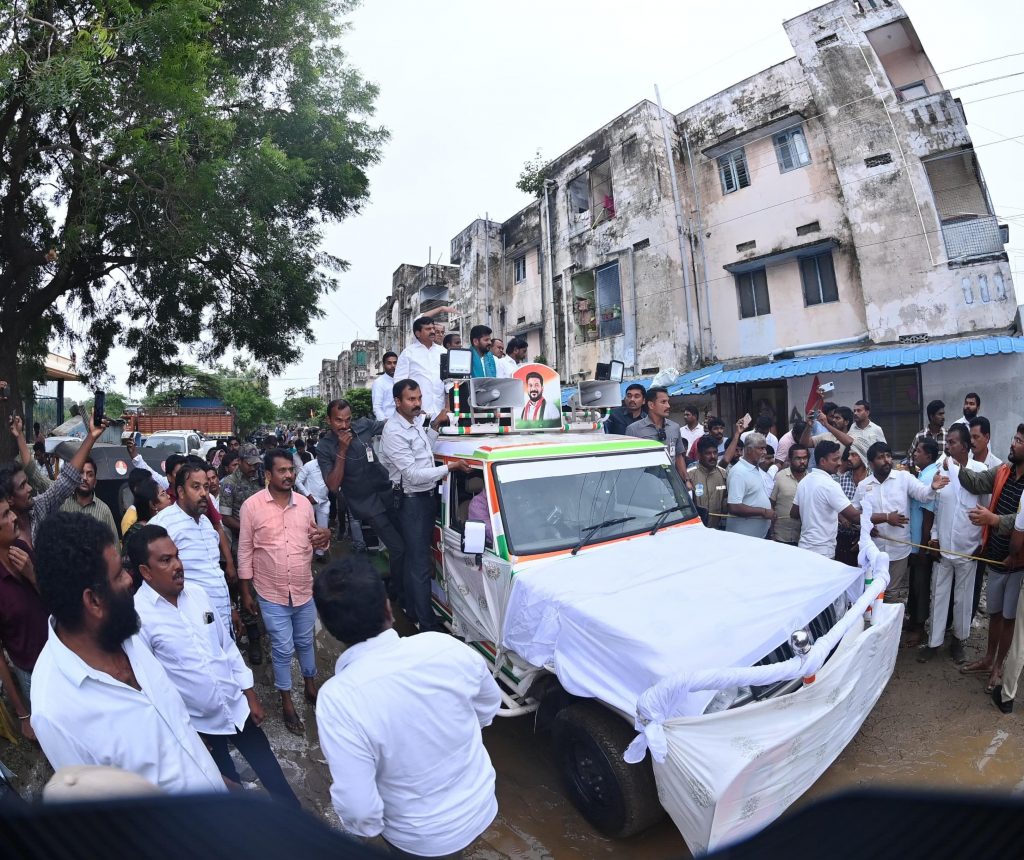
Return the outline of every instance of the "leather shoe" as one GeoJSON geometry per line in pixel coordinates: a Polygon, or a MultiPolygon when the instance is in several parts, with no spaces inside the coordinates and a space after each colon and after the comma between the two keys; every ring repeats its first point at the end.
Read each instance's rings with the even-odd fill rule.
{"type": "Polygon", "coordinates": [[[1013,710],[1013,701],[1005,702],[1002,698],[1002,685],[996,685],[991,692],[991,699],[996,708],[1003,714],[1011,714],[1013,710]]]}

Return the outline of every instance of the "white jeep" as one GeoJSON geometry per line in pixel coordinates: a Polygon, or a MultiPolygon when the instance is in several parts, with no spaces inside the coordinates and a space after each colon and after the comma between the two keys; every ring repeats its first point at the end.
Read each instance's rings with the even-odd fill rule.
{"type": "Polygon", "coordinates": [[[662,444],[635,438],[568,431],[442,436],[435,451],[440,462],[459,457],[473,464],[472,474],[453,472],[441,486],[442,501],[435,536],[434,608],[451,630],[486,657],[503,689],[503,716],[533,714],[538,728],[549,728],[567,792],[584,815],[603,833],[622,837],[645,829],[668,811],[695,854],[737,839],[771,822],[824,771],[858,730],[892,674],[903,610],[875,599],[887,580],[887,561],[871,548],[862,554],[871,584],[865,590],[865,572],[793,547],[705,528],[662,444]]]}

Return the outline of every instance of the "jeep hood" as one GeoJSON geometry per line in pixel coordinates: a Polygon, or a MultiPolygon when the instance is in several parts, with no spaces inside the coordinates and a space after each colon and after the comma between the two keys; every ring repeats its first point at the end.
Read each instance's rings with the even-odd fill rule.
{"type": "MultiPolygon", "coordinates": [[[[569,693],[598,700],[633,715],[639,694],[665,676],[688,669],[742,666],[756,663],[848,590],[857,588],[864,574],[859,570],[791,546],[692,525],[585,549],[574,557],[565,555],[517,566],[505,618],[502,644],[532,664],[552,670],[569,693]]],[[[696,714],[703,711],[710,694],[694,704],[696,714]]]]}

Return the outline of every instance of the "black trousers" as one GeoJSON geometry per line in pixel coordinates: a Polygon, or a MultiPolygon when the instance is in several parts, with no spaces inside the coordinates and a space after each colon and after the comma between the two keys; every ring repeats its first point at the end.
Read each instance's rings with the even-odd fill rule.
{"type": "Polygon", "coordinates": [[[422,631],[443,629],[432,611],[431,590],[434,577],[434,561],[431,547],[438,496],[434,493],[404,496],[400,513],[403,539],[405,543],[405,596],[409,612],[422,631]]]}
{"type": "Polygon", "coordinates": [[[243,730],[232,735],[215,735],[200,733],[201,738],[208,748],[222,775],[235,782],[241,781],[230,755],[228,745],[229,740],[253,769],[260,781],[273,798],[297,807],[301,805],[287,781],[262,729],[255,724],[250,716],[246,721],[243,730]]]}
{"type": "Polygon", "coordinates": [[[383,513],[361,519],[369,524],[388,551],[390,572],[389,596],[393,601],[397,601],[402,608],[406,609],[406,598],[404,581],[405,569],[406,545],[401,532],[401,521],[396,510],[390,508],[383,513]]]}
{"type": "MultiPolygon", "coordinates": [[[[922,625],[928,620],[931,606],[931,585],[933,560],[929,555],[923,552],[912,552],[909,557],[909,564],[910,580],[907,612],[910,622],[916,625],[922,625]]],[[[932,623],[941,623],[936,620],[932,623]]]]}

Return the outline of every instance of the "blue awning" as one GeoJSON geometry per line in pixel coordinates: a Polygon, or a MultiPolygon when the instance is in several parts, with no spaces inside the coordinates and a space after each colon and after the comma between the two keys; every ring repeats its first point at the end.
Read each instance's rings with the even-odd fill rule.
{"type": "Polygon", "coordinates": [[[673,386],[670,390],[673,395],[702,394],[721,384],[787,379],[794,377],[869,369],[908,366],[937,361],[1016,353],[1024,354],[1024,337],[988,336],[917,345],[840,352],[791,358],[742,368],[714,370],[710,368],[688,374],[689,380],[683,384],[673,386]]]}

